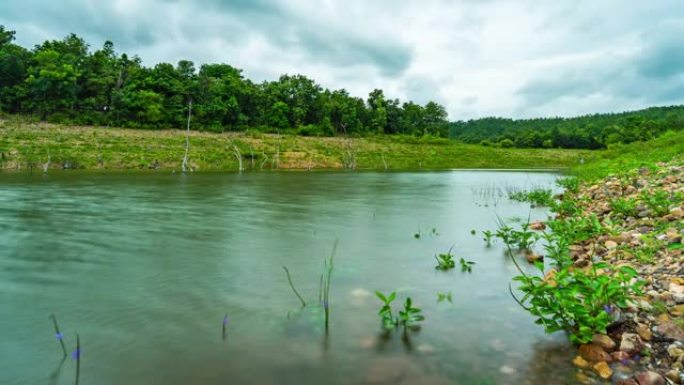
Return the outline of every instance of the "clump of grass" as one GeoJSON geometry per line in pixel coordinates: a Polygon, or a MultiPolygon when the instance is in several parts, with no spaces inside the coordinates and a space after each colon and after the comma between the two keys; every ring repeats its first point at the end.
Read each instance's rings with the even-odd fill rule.
{"type": "Polygon", "coordinates": [[[553,196],[553,192],[549,189],[545,189],[539,188],[528,191],[520,191],[514,192],[509,194],[509,199],[521,202],[527,202],[532,204],[536,206],[550,206],[554,203],[553,196]]]}
{"type": "Polygon", "coordinates": [[[463,258],[460,258],[460,264],[462,273],[463,272],[471,273],[472,271],[472,266],[476,263],[473,261],[468,261],[463,258]]]}
{"type": "Polygon", "coordinates": [[[382,301],[382,305],[378,313],[381,319],[382,327],[387,330],[391,330],[401,325],[406,329],[408,327],[414,327],[418,325],[418,323],[423,321],[426,318],[421,314],[422,310],[413,306],[411,298],[407,297],[405,301],[403,310],[400,310],[397,317],[393,316],[391,303],[396,299],[396,292],[393,292],[388,295],[385,295],[377,290],[375,293],[378,298],[382,301]]]}
{"type": "Polygon", "coordinates": [[[637,212],[637,203],[636,199],[617,198],[610,201],[610,206],[613,212],[621,215],[625,217],[632,217],[636,216],[637,212]]]}
{"type": "Polygon", "coordinates": [[[446,253],[441,253],[434,256],[437,261],[437,266],[435,266],[435,269],[445,271],[455,268],[455,263],[452,252],[453,247],[446,253]]]}

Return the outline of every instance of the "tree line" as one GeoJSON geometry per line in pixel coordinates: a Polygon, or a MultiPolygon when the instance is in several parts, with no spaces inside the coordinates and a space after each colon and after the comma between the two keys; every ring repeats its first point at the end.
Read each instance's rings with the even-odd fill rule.
{"type": "Polygon", "coordinates": [[[449,130],[446,109],[438,103],[430,102],[424,105],[388,98],[382,90],[375,89],[364,99],[352,96],[345,90],[329,90],[303,75],[282,75],[278,80],[256,83],[244,77],[242,70],[227,64],[203,64],[197,69],[192,61],[182,60],[176,64],[160,63],[152,67],[143,66],[139,57],[116,53],[113,43],[108,41],[99,49],[92,51],[83,39],[73,33],[61,40],[49,40],[28,50],[14,43],[15,33],[0,25],[0,112],[35,115],[44,120],[61,123],[116,126],[142,128],[184,128],[188,113],[192,113],[192,128],[217,132],[253,130],[268,132],[290,132],[305,135],[353,135],[386,134],[425,135],[447,137],[449,130]]]}
{"type": "Polygon", "coordinates": [[[450,137],[469,143],[505,147],[534,148],[567,148],[600,149],[616,143],[626,143],[650,140],[669,130],[684,130],[684,106],[671,106],[669,107],[653,107],[637,111],[589,115],[571,118],[542,118],[517,120],[491,117],[474,120],[454,122],[450,124],[450,137]]]}

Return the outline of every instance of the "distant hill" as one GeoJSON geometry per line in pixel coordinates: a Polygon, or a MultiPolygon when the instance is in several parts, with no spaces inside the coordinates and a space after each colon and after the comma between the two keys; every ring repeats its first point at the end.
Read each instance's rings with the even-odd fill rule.
{"type": "Polygon", "coordinates": [[[595,114],[570,118],[541,118],[517,120],[493,117],[464,121],[458,121],[450,123],[450,137],[464,142],[505,147],[536,148],[575,148],[596,149],[605,148],[612,143],[627,143],[652,139],[669,130],[677,131],[684,129],[684,106],[654,107],[641,110],[618,113],[595,114]]]}

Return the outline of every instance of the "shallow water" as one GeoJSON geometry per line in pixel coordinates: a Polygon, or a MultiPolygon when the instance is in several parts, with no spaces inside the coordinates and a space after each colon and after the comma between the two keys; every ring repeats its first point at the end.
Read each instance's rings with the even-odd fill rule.
{"type": "Polygon", "coordinates": [[[506,200],[506,190],[553,185],[556,175],[550,173],[457,171],[409,173],[268,173],[176,175],[158,174],[102,174],[0,175],[0,384],[73,384],[76,364],[71,358],[64,361],[48,316],[55,312],[71,352],[78,332],[82,345],[80,384],[555,384],[575,383],[570,350],[563,335],[548,336],[511,300],[506,288],[516,269],[498,244],[486,249],[479,230],[496,228],[496,218],[545,218],[546,211],[506,200]],[[400,302],[409,295],[427,318],[421,330],[404,337],[401,332],[383,336],[376,314],[380,302],[370,293],[396,291],[400,302]],[[339,239],[331,290],[331,327],[325,334],[317,303],[321,265],[339,239]],[[472,273],[435,271],[434,255],[453,246],[456,256],[476,261],[472,273]],[[290,268],[295,285],[309,303],[303,311],[288,285],[282,266],[290,268]],[[437,303],[438,292],[452,292],[453,303],[437,303]],[[225,340],[220,329],[225,312],[230,317],[225,340]]]}

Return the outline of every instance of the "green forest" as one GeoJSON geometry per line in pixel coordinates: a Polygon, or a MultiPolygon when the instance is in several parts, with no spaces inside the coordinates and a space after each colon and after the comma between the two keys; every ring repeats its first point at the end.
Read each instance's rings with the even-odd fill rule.
{"type": "Polygon", "coordinates": [[[142,65],[139,57],[116,53],[112,42],[106,41],[101,49],[91,51],[84,39],[72,34],[62,40],[46,41],[30,50],[13,44],[15,33],[0,26],[0,110],[9,113],[31,114],[51,122],[71,124],[103,125],[139,128],[184,128],[190,111],[192,118],[192,128],[216,132],[256,130],[264,132],[286,132],[317,136],[387,134],[427,135],[445,137],[449,134],[445,107],[431,101],[424,106],[386,97],[381,89],[372,91],[366,100],[352,96],[345,90],[324,89],[313,80],[301,75],[283,75],[276,81],[254,82],[244,77],[241,70],[226,64],[203,64],[197,69],[192,61],[182,60],[175,64],[161,63],[149,68],[142,65]]]}
{"type": "Polygon", "coordinates": [[[468,143],[500,147],[601,149],[615,143],[627,143],[652,139],[669,130],[682,130],[684,126],[684,106],[656,107],[638,111],[613,114],[598,114],[572,118],[544,118],[516,120],[496,117],[449,122],[445,107],[433,101],[422,105],[387,97],[381,89],[374,89],[365,100],[351,95],[345,89],[329,90],[303,75],[282,75],[278,80],[256,83],[245,77],[241,70],[228,64],[202,64],[198,70],[193,62],[183,59],[176,64],[162,63],[146,68],[139,57],[116,52],[110,40],[95,51],[81,38],[72,34],[61,40],[46,41],[30,49],[14,44],[15,33],[0,25],[0,112],[35,116],[42,120],[55,123],[155,129],[185,128],[190,114],[191,129],[216,132],[233,131],[248,131],[288,133],[309,136],[320,136],[396,134],[419,136],[447,137],[468,143]]]}
{"type": "Polygon", "coordinates": [[[637,111],[619,113],[597,114],[571,118],[544,118],[516,120],[492,117],[474,120],[453,122],[450,127],[450,137],[469,143],[507,147],[532,148],[572,148],[595,149],[605,148],[612,144],[651,140],[669,130],[684,130],[684,106],[672,106],[670,107],[654,107],[637,111]]]}

